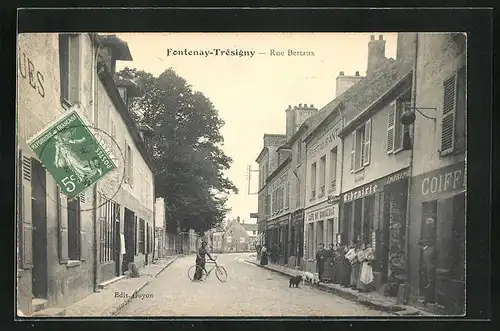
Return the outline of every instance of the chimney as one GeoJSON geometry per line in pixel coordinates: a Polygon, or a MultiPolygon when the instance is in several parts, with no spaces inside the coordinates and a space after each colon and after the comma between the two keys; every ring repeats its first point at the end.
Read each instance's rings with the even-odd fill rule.
{"type": "Polygon", "coordinates": [[[290,104],[285,112],[286,114],[286,140],[288,141],[293,135],[295,131],[295,127],[296,105],[293,109],[290,104]]]}
{"type": "Polygon", "coordinates": [[[358,83],[363,77],[359,75],[359,71],[357,71],[355,76],[346,76],[343,71],[341,71],[336,79],[336,83],[335,98],[336,98],[354,85],[358,83]]]}
{"type": "Polygon", "coordinates": [[[367,71],[367,75],[371,74],[372,72],[386,60],[385,53],[385,46],[386,42],[383,38],[383,35],[379,35],[379,39],[375,41],[375,36],[371,34],[370,40],[368,44],[368,58],[367,71]]]}

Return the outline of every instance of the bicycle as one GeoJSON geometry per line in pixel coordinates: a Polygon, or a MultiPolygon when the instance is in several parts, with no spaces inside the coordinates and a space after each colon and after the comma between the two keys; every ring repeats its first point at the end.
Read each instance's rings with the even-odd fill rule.
{"type": "Polygon", "coordinates": [[[202,268],[196,265],[191,266],[188,270],[188,278],[192,281],[194,281],[194,276],[198,268],[201,269],[201,278],[198,280],[202,281],[209,277],[212,271],[215,269],[215,272],[216,276],[220,282],[225,282],[227,279],[227,273],[224,267],[219,265],[216,261],[209,261],[205,262],[208,264],[212,264],[214,265],[211,269],[207,271],[206,268],[202,268]]]}

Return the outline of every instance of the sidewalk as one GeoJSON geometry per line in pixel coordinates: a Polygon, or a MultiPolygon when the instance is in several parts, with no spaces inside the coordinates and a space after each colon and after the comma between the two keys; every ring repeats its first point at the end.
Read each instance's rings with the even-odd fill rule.
{"type": "Polygon", "coordinates": [[[136,278],[126,278],[116,282],[101,290],[90,295],[66,308],[62,316],[68,317],[87,316],[85,317],[104,316],[111,316],[116,314],[143,288],[147,285],[179,257],[183,255],[176,255],[163,258],[158,260],[155,264],[151,264],[139,269],[140,277],[136,278]]]}
{"type": "MultiPolygon", "coordinates": [[[[337,284],[325,283],[319,283],[321,284],[310,285],[319,289],[359,303],[375,309],[392,313],[399,316],[433,316],[426,312],[419,310],[414,307],[405,305],[398,305],[395,298],[383,296],[375,292],[362,293],[352,289],[343,287],[337,284]]],[[[286,276],[292,276],[297,274],[297,270],[288,267],[272,264],[262,266],[255,260],[247,259],[244,261],[255,265],[286,276]]]]}

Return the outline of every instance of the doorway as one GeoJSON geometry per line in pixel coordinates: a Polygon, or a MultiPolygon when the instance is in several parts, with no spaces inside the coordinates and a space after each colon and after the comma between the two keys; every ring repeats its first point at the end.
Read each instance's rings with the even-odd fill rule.
{"type": "Polygon", "coordinates": [[[48,287],[47,254],[47,229],[46,206],[46,174],[44,169],[40,162],[32,158],[31,161],[32,195],[31,200],[33,229],[32,244],[33,259],[32,280],[32,291],[35,298],[47,298],[48,287]]]}
{"type": "MultiPolygon", "coordinates": [[[[430,245],[436,245],[437,227],[436,221],[437,217],[437,200],[431,201],[422,203],[422,210],[421,233],[421,240],[427,240],[430,245]]],[[[419,277],[419,292],[422,296],[425,293],[428,282],[427,275],[425,268],[422,249],[418,249],[420,250],[419,277]]]]}
{"type": "Polygon", "coordinates": [[[122,243],[121,242],[120,229],[121,215],[120,210],[121,212],[120,204],[115,203],[117,204],[114,205],[115,210],[114,215],[115,215],[114,226],[114,241],[115,241],[114,245],[115,249],[114,252],[115,270],[115,274],[116,276],[120,276],[120,265],[121,251],[121,247],[122,243]]]}
{"type": "Polygon", "coordinates": [[[123,269],[122,267],[123,272],[127,271],[130,262],[134,262],[135,248],[135,217],[134,212],[130,211],[129,209],[125,208],[124,219],[124,226],[125,248],[125,253],[123,257],[123,269]]]}

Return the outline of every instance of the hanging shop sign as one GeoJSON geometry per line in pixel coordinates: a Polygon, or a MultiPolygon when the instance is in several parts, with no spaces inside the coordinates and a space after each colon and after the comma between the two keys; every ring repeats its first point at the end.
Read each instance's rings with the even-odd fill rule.
{"type": "Polygon", "coordinates": [[[465,162],[461,162],[445,167],[414,177],[413,184],[418,190],[417,192],[421,199],[432,200],[443,193],[454,192],[458,193],[459,192],[466,189],[466,175],[465,162]]]}
{"type": "Polygon", "coordinates": [[[384,185],[388,185],[396,182],[408,177],[409,175],[409,170],[410,169],[406,168],[399,171],[359,187],[348,192],[344,194],[342,199],[344,203],[359,199],[375,194],[379,192],[383,189],[384,185]]]}
{"type": "Polygon", "coordinates": [[[335,220],[339,219],[338,218],[338,205],[336,205],[330,206],[330,205],[326,207],[325,208],[313,211],[308,212],[306,215],[306,220],[308,223],[313,222],[319,221],[332,218],[335,220]]]}

